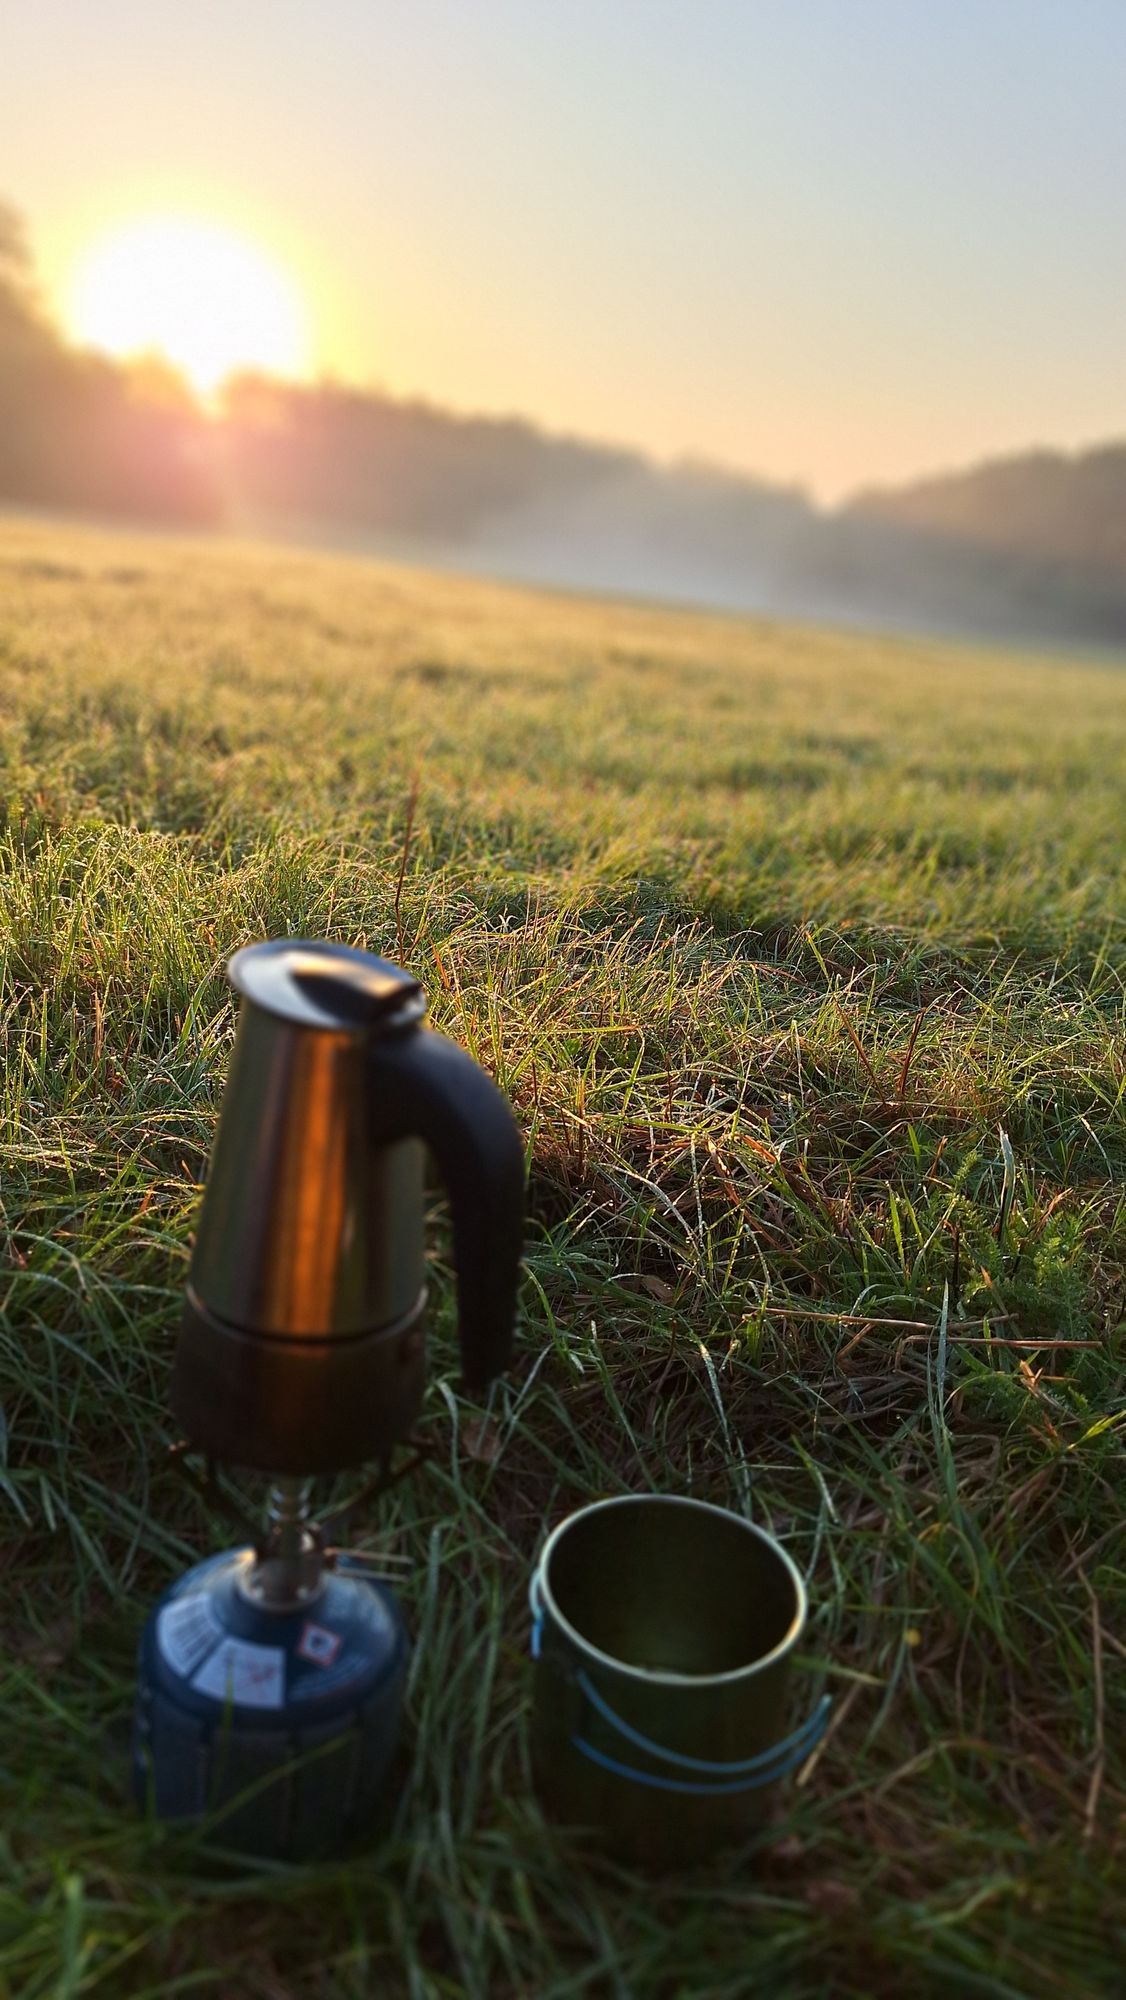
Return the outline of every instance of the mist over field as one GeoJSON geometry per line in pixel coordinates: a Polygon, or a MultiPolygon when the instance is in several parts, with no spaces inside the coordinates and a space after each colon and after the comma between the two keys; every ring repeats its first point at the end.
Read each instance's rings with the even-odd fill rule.
{"type": "Polygon", "coordinates": [[[248,374],[228,382],[217,410],[205,410],[166,363],[119,364],[67,345],[38,302],[30,253],[15,212],[0,208],[0,502],[392,553],[528,581],[838,622],[1118,646],[1126,644],[1126,445],[1074,457],[1041,453],[824,510],[803,493],[698,463],[659,464],[638,451],[550,435],[526,420],[460,416],[427,403],[327,383],[297,387],[248,374]]]}

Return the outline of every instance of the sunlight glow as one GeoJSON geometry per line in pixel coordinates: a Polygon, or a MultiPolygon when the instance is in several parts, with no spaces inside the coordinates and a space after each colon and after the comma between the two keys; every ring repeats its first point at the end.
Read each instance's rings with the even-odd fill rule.
{"type": "Polygon", "coordinates": [[[155,351],[181,371],[199,393],[209,397],[232,370],[251,368],[292,379],[308,368],[309,330],[303,302],[286,272],[254,243],[210,221],[168,215],[147,217],[118,227],[92,244],[75,270],[66,301],[66,320],[73,339],[123,360],[155,351]]]}

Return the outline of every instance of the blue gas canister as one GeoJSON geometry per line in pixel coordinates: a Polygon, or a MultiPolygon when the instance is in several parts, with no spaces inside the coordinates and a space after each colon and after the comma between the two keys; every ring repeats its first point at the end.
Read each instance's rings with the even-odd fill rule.
{"type": "Polygon", "coordinates": [[[289,1608],[271,1608],[254,1598],[255,1550],[248,1548],[214,1556],[184,1574],[154,1607],[141,1636],[134,1741],[134,1781],[138,1799],[163,1820],[205,1821],[215,1843],[264,1857],[297,1860],[329,1852],[374,1825],[396,1743],[409,1648],[404,1623],[391,1590],[381,1581],[325,1570],[307,1599],[289,1608]]]}

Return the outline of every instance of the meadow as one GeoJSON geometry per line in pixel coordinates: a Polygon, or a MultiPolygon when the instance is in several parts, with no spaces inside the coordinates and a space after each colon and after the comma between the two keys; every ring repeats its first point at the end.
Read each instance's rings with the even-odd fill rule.
{"type": "Polygon", "coordinates": [[[210,1992],[240,2000],[773,1997],[1120,1993],[1126,1941],[1126,1549],[1121,1538],[1126,1287],[1126,670],[1113,660],[1048,658],[521,592],[360,561],[0,520],[3,1291],[0,1295],[0,1799],[0,1992],[27,2000],[210,1992]],[[169,1469],[167,1387],[186,1258],[234,1021],[223,961],[249,939],[288,934],[342,938],[402,959],[429,987],[434,1024],[464,1042],[512,1098],[529,1150],[529,1225],[517,1363],[483,1410],[458,1391],[447,1245],[437,1205],[427,1464],[360,1524],[371,1543],[415,1559],[400,1592],[416,1637],[404,1787],[378,1847],[317,1868],[256,1868],[135,1813],[126,1767],[136,1639],[155,1594],[230,1531],[169,1469]],[[743,1510],[781,1536],[808,1578],[812,1609],[796,1698],[833,1694],[830,1734],[782,1799],[771,1840],[651,1887],[543,1822],[528,1785],[527,1575],[546,1526],[592,1495],[681,1490],[743,1510]]]}

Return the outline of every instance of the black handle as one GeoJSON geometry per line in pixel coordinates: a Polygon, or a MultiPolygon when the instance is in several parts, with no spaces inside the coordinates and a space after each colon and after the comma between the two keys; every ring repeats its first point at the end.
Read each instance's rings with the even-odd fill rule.
{"type": "Polygon", "coordinates": [[[431,1030],[420,1029],[375,1040],[371,1052],[374,1136],[377,1143],[413,1135],[425,1141],[435,1158],[449,1195],[459,1292],[459,1338],[465,1384],[478,1391],[506,1367],[511,1355],[519,1269],[523,1245],[524,1149],[508,1100],[463,1048],[431,1030]]]}

